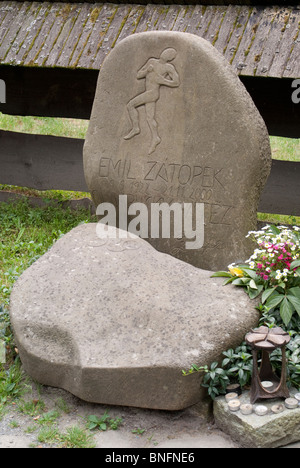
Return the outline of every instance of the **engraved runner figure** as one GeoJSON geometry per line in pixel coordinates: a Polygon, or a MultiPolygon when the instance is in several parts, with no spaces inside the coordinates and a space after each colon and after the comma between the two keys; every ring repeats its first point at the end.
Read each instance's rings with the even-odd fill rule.
{"type": "Polygon", "coordinates": [[[141,106],[145,105],[146,117],[151,133],[151,143],[148,155],[149,154],[153,153],[161,140],[158,133],[158,125],[155,117],[156,109],[156,103],[160,96],[160,86],[165,86],[173,88],[178,87],[180,83],[179,76],[173,64],[169,63],[175,58],[177,53],[175,49],[171,48],[166,48],[161,54],[159,58],[150,58],[142,68],[137,73],[137,79],[145,78],[146,82],[146,91],[138,95],[129,101],[127,105],[127,109],[129,114],[132,125],[132,128],[128,135],[123,138],[128,140],[139,134],[140,132],[139,114],[137,108],[141,106]]]}

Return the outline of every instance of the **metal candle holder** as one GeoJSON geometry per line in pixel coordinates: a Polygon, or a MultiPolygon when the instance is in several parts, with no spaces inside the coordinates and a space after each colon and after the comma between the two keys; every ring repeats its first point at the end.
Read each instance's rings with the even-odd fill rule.
{"type": "Polygon", "coordinates": [[[286,359],[285,346],[290,340],[289,334],[279,327],[269,329],[267,326],[262,326],[252,330],[245,336],[246,343],[250,345],[252,349],[253,359],[253,369],[250,393],[250,400],[251,404],[255,403],[258,399],[277,398],[281,397],[285,398],[289,398],[289,392],[286,383],[286,359]],[[282,361],[281,378],[279,379],[274,373],[271,364],[269,354],[277,348],[281,348],[282,352],[282,361]],[[258,352],[262,351],[262,358],[260,370],[258,368],[258,352]],[[273,384],[267,389],[261,383],[265,381],[271,382],[273,384]]]}

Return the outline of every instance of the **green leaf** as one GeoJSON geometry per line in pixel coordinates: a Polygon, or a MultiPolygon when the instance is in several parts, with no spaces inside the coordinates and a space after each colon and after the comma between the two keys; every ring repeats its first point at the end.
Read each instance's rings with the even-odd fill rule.
{"type": "Polygon", "coordinates": [[[210,276],[213,277],[232,277],[231,273],[224,271],[219,271],[214,273],[210,276]]]}
{"type": "Polygon", "coordinates": [[[233,280],[232,283],[233,285],[238,286],[243,286],[245,285],[243,280],[241,279],[243,278],[237,278],[233,280]]]}
{"type": "Polygon", "coordinates": [[[98,425],[97,423],[89,423],[88,426],[87,426],[89,430],[91,430],[95,429],[98,425]]]}
{"type": "Polygon", "coordinates": [[[290,266],[290,269],[293,269],[300,266],[300,260],[296,260],[292,262],[290,266]]]}
{"type": "Polygon", "coordinates": [[[248,294],[250,299],[254,299],[259,296],[259,295],[263,289],[263,285],[258,285],[256,290],[250,289],[249,288],[248,294]]]}
{"type": "Polygon", "coordinates": [[[273,234],[277,235],[280,234],[281,231],[276,226],[272,225],[270,225],[268,230],[271,230],[273,234]]]}
{"type": "Polygon", "coordinates": [[[191,366],[193,370],[197,372],[200,371],[199,367],[197,365],[193,364],[191,366]]]}
{"type": "Polygon", "coordinates": [[[267,289],[263,292],[262,297],[262,303],[264,303],[276,289],[277,288],[271,288],[267,289]]]}
{"type": "Polygon", "coordinates": [[[293,314],[293,309],[291,305],[286,297],[284,297],[281,304],[280,309],[280,315],[285,325],[287,325],[290,321],[293,314]]]}
{"type": "Polygon", "coordinates": [[[244,268],[242,269],[244,273],[245,273],[250,277],[255,280],[258,280],[259,278],[255,271],[251,269],[244,268]]]}
{"type": "Polygon", "coordinates": [[[288,292],[288,293],[292,293],[291,294],[299,299],[300,299],[300,287],[293,287],[295,288],[290,288],[288,292]]]}
{"type": "Polygon", "coordinates": [[[235,278],[234,276],[230,278],[223,283],[223,285],[226,285],[233,282],[235,278]]]}
{"type": "Polygon", "coordinates": [[[269,298],[266,303],[266,307],[269,309],[271,309],[275,307],[281,303],[285,297],[286,296],[276,293],[277,294],[273,293],[275,294],[269,298]]]}
{"type": "Polygon", "coordinates": [[[287,298],[288,300],[293,306],[297,312],[300,317],[300,299],[297,297],[293,295],[287,295],[287,298]]]}
{"type": "Polygon", "coordinates": [[[257,286],[254,280],[252,279],[251,278],[249,285],[252,289],[257,289],[257,286]]]}
{"type": "Polygon", "coordinates": [[[90,415],[89,417],[88,415],[88,420],[91,422],[93,422],[97,424],[99,422],[99,418],[95,415],[90,415]]]}

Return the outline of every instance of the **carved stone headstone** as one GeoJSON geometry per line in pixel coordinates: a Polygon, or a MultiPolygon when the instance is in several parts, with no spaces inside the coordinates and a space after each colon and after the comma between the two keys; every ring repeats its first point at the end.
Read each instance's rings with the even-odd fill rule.
{"type": "Polygon", "coordinates": [[[132,35],[120,42],[104,61],[100,72],[92,114],[84,148],[84,168],[86,180],[96,206],[104,202],[112,203],[118,208],[119,195],[127,195],[128,204],[142,201],[148,208],[153,203],[190,203],[195,217],[197,203],[204,203],[204,245],[200,248],[187,250],[185,232],[181,238],[153,238],[149,229],[148,241],[158,250],[168,253],[195,266],[210,270],[222,269],[232,262],[248,258],[253,247],[245,237],[248,231],[256,228],[256,214],[261,192],[270,170],[271,157],[268,133],[264,123],[247,91],[224,58],[206,41],[194,35],[176,32],[151,32],[132,35]]]}

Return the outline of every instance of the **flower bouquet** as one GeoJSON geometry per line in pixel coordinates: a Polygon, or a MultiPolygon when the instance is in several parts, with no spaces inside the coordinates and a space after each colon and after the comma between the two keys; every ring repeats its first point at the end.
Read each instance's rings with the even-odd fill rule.
{"type": "Polygon", "coordinates": [[[278,226],[268,225],[258,231],[250,231],[247,236],[253,239],[257,246],[250,258],[243,264],[232,264],[228,266],[228,271],[220,271],[213,274],[213,278],[222,276],[227,278],[224,284],[232,283],[233,285],[244,287],[246,291],[251,299],[258,297],[261,293],[261,301],[267,311],[274,309],[279,310],[282,321],[286,325],[290,322],[294,314],[300,315],[300,228],[294,225],[292,229],[282,226],[278,226]]]}

